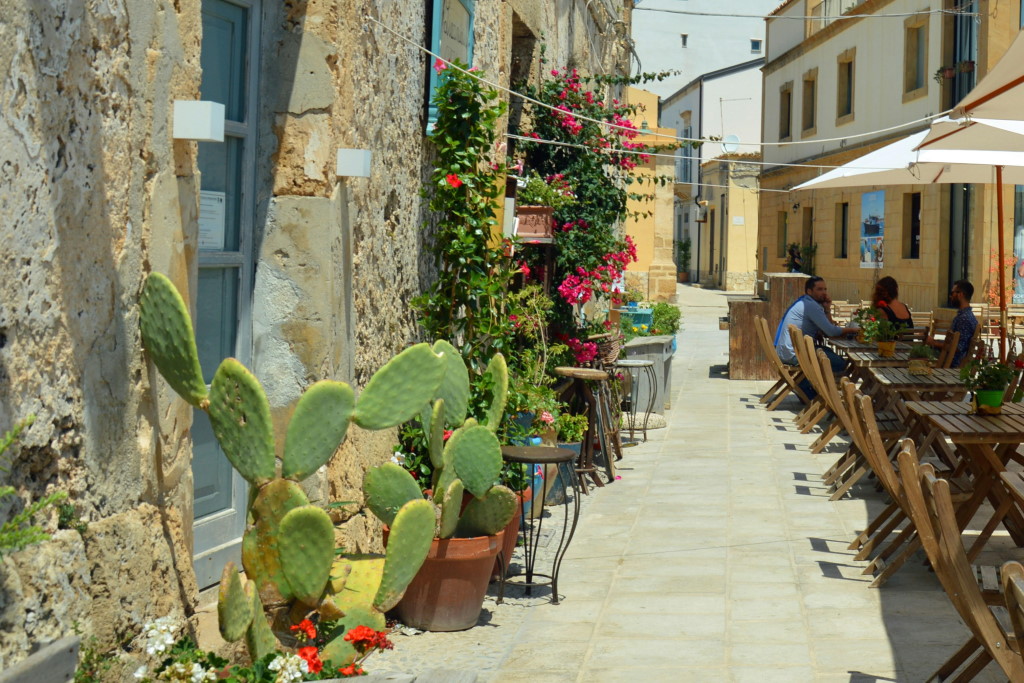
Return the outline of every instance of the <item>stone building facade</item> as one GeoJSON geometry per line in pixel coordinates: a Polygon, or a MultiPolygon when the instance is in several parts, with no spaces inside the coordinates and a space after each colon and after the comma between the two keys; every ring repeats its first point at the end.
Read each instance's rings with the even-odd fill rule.
{"type": "MultiPolygon", "coordinates": [[[[432,165],[425,101],[432,58],[419,49],[432,36],[431,4],[388,0],[87,0],[71,3],[0,0],[0,66],[3,74],[0,126],[0,202],[3,208],[0,309],[0,430],[35,415],[0,481],[18,487],[20,500],[0,507],[0,516],[50,491],[67,491],[85,530],[56,530],[51,541],[3,558],[0,567],[0,670],[77,627],[100,649],[122,648],[123,666],[110,671],[111,680],[123,680],[143,624],[162,616],[191,620],[203,589],[235,552],[244,516],[245,490],[219,464],[201,419],[161,380],[140,346],[137,299],[147,273],[168,273],[192,308],[204,371],[211,375],[221,357],[235,355],[252,368],[268,392],[279,434],[303,388],[323,377],[348,381],[358,389],[381,364],[419,335],[408,303],[433,277],[422,226],[429,219],[420,191],[432,165]],[[226,104],[225,143],[199,142],[172,137],[174,100],[214,100],[226,104]],[[370,177],[336,177],[336,151],[345,147],[372,151],[370,177]]],[[[628,74],[630,0],[453,0],[471,14],[472,62],[498,83],[539,74],[539,47],[546,42],[548,61],[593,73],[628,74]]],[[[360,433],[354,426],[344,448],[308,485],[313,500],[358,500],[363,471],[389,457],[395,433],[360,433]]],[[[359,511],[343,522],[344,546],[355,551],[379,547],[379,529],[359,511]]]]}

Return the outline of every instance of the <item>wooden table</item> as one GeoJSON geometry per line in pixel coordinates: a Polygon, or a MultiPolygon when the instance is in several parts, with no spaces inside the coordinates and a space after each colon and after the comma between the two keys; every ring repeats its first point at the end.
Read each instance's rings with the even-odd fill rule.
{"type": "MultiPolygon", "coordinates": [[[[827,338],[826,342],[838,351],[848,352],[851,351],[877,351],[877,342],[861,342],[856,339],[851,339],[839,337],[837,338],[827,338]]],[[[896,351],[907,351],[911,348],[912,344],[906,342],[896,341],[896,351]]]]}
{"type": "Polygon", "coordinates": [[[956,401],[910,401],[905,406],[908,412],[939,431],[951,440],[961,458],[962,466],[972,475],[974,494],[956,511],[961,530],[965,528],[985,499],[989,499],[995,511],[968,552],[972,561],[1000,522],[1005,526],[1018,546],[1024,546],[1024,515],[1003,483],[1001,476],[1011,455],[1024,440],[1024,406],[1014,403],[1004,404],[1002,416],[972,415],[970,404],[956,401]]]}
{"type": "Polygon", "coordinates": [[[906,367],[909,362],[909,351],[897,351],[892,357],[884,357],[878,354],[877,350],[855,349],[848,349],[846,353],[852,364],[858,369],[871,368],[894,367],[906,367]]]}
{"type": "Polygon", "coordinates": [[[960,378],[959,369],[943,368],[934,369],[930,375],[913,375],[907,368],[869,368],[871,382],[889,395],[889,401],[883,401],[883,409],[893,410],[902,415],[906,414],[902,403],[909,401],[941,401],[962,399],[968,391],[960,378]]]}

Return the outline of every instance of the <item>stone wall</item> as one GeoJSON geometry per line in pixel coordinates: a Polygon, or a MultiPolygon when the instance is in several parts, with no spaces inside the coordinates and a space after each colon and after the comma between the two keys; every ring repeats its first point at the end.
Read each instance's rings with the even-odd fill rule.
{"type": "MultiPolygon", "coordinates": [[[[125,657],[109,676],[118,681],[139,649],[135,639],[145,623],[166,615],[183,620],[195,614],[199,591],[192,565],[191,409],[173,394],[141,351],[137,298],[146,273],[166,272],[194,307],[197,284],[199,178],[196,143],[170,138],[172,101],[200,98],[201,0],[88,0],[70,3],[0,0],[0,95],[5,103],[0,125],[0,201],[3,207],[0,307],[0,431],[30,414],[36,415],[0,482],[18,486],[20,500],[0,504],[0,516],[50,491],[64,490],[87,526],[83,532],[59,531],[46,543],[3,558],[0,567],[0,670],[32,649],[69,633],[77,625],[98,649],[121,648],[125,657]]],[[[280,433],[304,387],[324,377],[345,380],[359,388],[379,366],[419,335],[408,301],[432,278],[422,225],[428,217],[420,190],[430,170],[432,149],[424,134],[424,83],[431,57],[363,17],[363,12],[419,44],[428,32],[424,4],[384,0],[263,1],[256,176],[251,368],[265,385],[280,433]],[[371,178],[334,178],[335,149],[366,148],[374,153],[371,178]]],[[[508,84],[512,54],[535,54],[542,34],[550,44],[549,59],[623,74],[629,57],[603,4],[569,0],[477,0],[474,62],[499,83],[508,84]]],[[[358,499],[363,470],[389,457],[395,434],[353,431],[341,452],[310,484],[315,500],[358,499]]],[[[343,524],[343,544],[359,551],[380,548],[377,523],[360,511],[343,524]]]]}

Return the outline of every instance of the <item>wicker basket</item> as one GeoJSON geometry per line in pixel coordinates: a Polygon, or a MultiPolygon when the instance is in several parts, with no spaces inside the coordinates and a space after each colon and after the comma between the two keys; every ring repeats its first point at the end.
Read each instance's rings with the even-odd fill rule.
{"type": "Polygon", "coordinates": [[[601,363],[606,366],[610,366],[617,361],[621,348],[622,336],[612,336],[597,342],[598,352],[598,358],[601,363]]]}
{"type": "Polygon", "coordinates": [[[908,370],[909,374],[918,376],[931,375],[933,371],[931,360],[923,358],[915,358],[908,361],[908,370]]]}

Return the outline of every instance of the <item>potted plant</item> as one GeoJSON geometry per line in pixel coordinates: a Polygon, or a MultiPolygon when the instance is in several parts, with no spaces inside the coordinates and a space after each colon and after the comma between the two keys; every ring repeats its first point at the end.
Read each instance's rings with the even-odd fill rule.
{"type": "Polygon", "coordinates": [[[957,69],[955,66],[940,66],[933,75],[933,79],[940,84],[945,80],[951,79],[955,76],[957,69]]]}
{"type": "MultiPolygon", "coordinates": [[[[519,503],[513,490],[496,483],[502,470],[501,446],[495,433],[503,417],[508,383],[507,369],[502,354],[494,355],[482,375],[490,375],[491,397],[483,424],[468,416],[470,389],[469,372],[462,358],[448,341],[437,341],[432,348],[446,359],[443,381],[421,417],[433,469],[431,503],[437,521],[429,553],[394,610],[403,623],[426,631],[462,631],[477,623],[496,556],[502,544],[502,533],[512,518],[519,503]],[[446,427],[452,428],[446,440],[446,427]]],[[[390,461],[367,471],[364,481],[367,507],[388,527],[393,523],[396,513],[412,501],[422,500],[421,490],[406,468],[390,461]]]]}
{"type": "Polygon", "coordinates": [[[689,272],[691,260],[692,242],[688,235],[681,241],[677,243],[678,273],[678,282],[685,283],[689,281],[689,272]]]}
{"type": "Polygon", "coordinates": [[[527,176],[523,185],[518,188],[516,198],[518,222],[516,231],[521,238],[551,238],[553,234],[553,215],[555,211],[575,201],[574,194],[561,173],[544,178],[534,172],[527,176]]]}
{"type": "MultiPolygon", "coordinates": [[[[1018,356],[1012,362],[1006,363],[990,357],[975,358],[961,368],[960,377],[966,387],[973,393],[972,401],[976,414],[995,415],[1001,414],[1001,408],[1007,387],[1024,366],[1024,358],[1018,356]]],[[[1022,389],[1018,386],[1013,397],[1013,401],[1020,401],[1022,389]]]]}
{"type": "Polygon", "coordinates": [[[863,319],[864,321],[861,327],[864,333],[864,337],[867,342],[876,342],[879,356],[884,357],[892,357],[895,353],[896,339],[898,334],[905,326],[901,323],[893,323],[880,312],[873,308],[863,319]]]}
{"type": "Polygon", "coordinates": [[[914,344],[909,351],[909,357],[908,370],[910,374],[917,375],[928,375],[932,374],[932,369],[935,358],[935,350],[930,346],[926,344],[914,344]]]}

